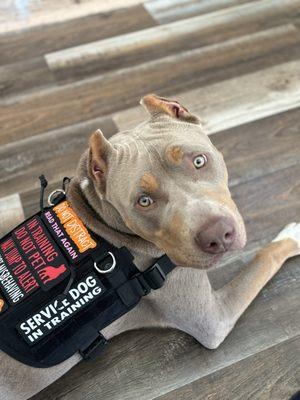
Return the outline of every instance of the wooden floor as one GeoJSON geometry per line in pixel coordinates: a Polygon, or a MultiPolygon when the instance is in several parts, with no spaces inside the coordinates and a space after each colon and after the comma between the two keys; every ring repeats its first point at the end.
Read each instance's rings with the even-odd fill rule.
{"type": "MultiPolygon", "coordinates": [[[[209,274],[216,288],[245,265],[261,245],[271,239],[283,225],[300,217],[300,0],[150,0],[144,3],[137,0],[98,1],[94,0],[1,0],[0,9],[0,236],[8,231],[25,217],[38,210],[39,194],[37,177],[44,172],[50,182],[49,190],[57,187],[63,176],[72,175],[90,133],[99,126],[108,136],[133,126],[146,116],[138,105],[139,96],[152,92],[174,97],[203,118],[207,130],[223,153],[229,169],[232,193],[245,219],[249,243],[243,252],[231,255],[209,274]]],[[[98,360],[76,366],[72,371],[33,399],[78,400],[148,400],[152,399],[235,400],[288,400],[300,387],[300,260],[295,258],[289,262],[266,287],[242,317],[234,330],[221,347],[214,351],[206,350],[185,334],[175,331],[143,331],[127,334],[113,340],[105,354],[98,360]]]]}

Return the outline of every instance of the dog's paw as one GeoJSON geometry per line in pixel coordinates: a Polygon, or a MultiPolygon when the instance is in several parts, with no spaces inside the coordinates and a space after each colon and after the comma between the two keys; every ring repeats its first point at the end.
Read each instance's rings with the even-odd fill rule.
{"type": "Polygon", "coordinates": [[[293,222],[284,227],[285,228],[281,231],[279,233],[274,239],[273,242],[275,242],[286,239],[293,239],[297,244],[299,249],[299,253],[297,254],[300,254],[300,223],[297,223],[293,222]]]}

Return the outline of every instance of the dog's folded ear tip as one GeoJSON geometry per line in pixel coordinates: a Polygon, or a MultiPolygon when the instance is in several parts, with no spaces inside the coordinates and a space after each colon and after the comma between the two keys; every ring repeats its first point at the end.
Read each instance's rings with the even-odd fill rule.
{"type": "Polygon", "coordinates": [[[153,93],[149,93],[145,95],[140,99],[140,103],[146,100],[150,100],[152,98],[156,98],[156,99],[160,97],[157,94],[153,93]]]}
{"type": "Polygon", "coordinates": [[[188,122],[195,124],[201,124],[201,120],[195,115],[191,113],[177,101],[175,100],[164,98],[152,93],[146,95],[141,98],[140,103],[146,110],[150,115],[155,116],[161,114],[168,115],[175,119],[188,122]]]}
{"type": "Polygon", "coordinates": [[[156,98],[156,96],[152,94],[147,94],[140,99],[139,104],[147,111],[151,114],[150,110],[151,106],[151,99],[156,98]]]}

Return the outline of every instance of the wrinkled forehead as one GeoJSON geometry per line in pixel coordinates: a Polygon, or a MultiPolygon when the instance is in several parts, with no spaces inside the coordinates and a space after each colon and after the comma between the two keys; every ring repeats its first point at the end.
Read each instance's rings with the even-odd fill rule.
{"type": "Polygon", "coordinates": [[[167,116],[160,116],[162,117],[153,118],[139,125],[131,131],[131,134],[137,137],[139,137],[154,144],[158,142],[166,145],[171,142],[175,140],[181,141],[183,144],[187,144],[192,139],[205,141],[209,142],[209,140],[204,132],[202,126],[186,122],[176,120],[167,116]]]}
{"type": "Polygon", "coordinates": [[[149,156],[149,154],[155,153],[161,161],[167,157],[167,152],[172,146],[180,148],[184,151],[203,150],[207,149],[208,150],[213,147],[209,139],[203,130],[201,126],[189,123],[179,122],[168,117],[151,119],[139,125],[131,131],[120,133],[113,138],[112,142],[121,149],[124,146],[131,150],[131,153],[135,153],[142,158],[144,156],[149,156]]]}
{"type": "Polygon", "coordinates": [[[141,182],[147,186],[147,189],[154,189],[155,183],[153,179],[148,176],[153,176],[158,178],[162,175],[172,172],[172,169],[178,167],[185,154],[192,153],[214,153],[215,149],[207,136],[203,131],[201,126],[189,123],[177,122],[167,117],[148,121],[138,126],[133,130],[117,134],[111,141],[113,143],[116,150],[112,164],[111,172],[114,182],[126,182],[130,181],[131,184],[136,184],[141,182]]]}

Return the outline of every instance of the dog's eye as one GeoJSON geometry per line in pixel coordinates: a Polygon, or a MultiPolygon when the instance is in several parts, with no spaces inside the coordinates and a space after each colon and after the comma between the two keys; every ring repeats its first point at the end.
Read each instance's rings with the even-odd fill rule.
{"type": "Polygon", "coordinates": [[[142,195],[138,200],[138,204],[142,207],[148,207],[154,203],[153,199],[149,196],[145,195],[142,195]]]}
{"type": "Polygon", "coordinates": [[[201,154],[203,155],[199,155],[194,158],[193,163],[196,169],[199,169],[203,167],[207,162],[207,158],[205,154],[201,154]]]}

